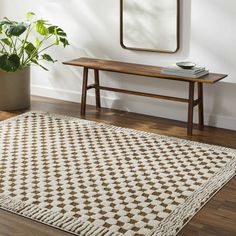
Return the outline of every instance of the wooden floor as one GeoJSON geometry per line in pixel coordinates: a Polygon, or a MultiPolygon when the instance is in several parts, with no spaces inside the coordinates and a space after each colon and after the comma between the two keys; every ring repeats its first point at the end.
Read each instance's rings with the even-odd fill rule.
{"type": "MultiPolygon", "coordinates": [[[[215,128],[206,127],[204,131],[194,130],[194,135],[191,137],[187,137],[186,132],[185,123],[181,122],[125,112],[106,109],[102,109],[101,112],[97,111],[94,107],[88,106],[86,119],[98,121],[120,126],[161,134],[194,140],[211,144],[221,145],[227,147],[236,148],[236,131],[227,130],[215,128]]],[[[184,228],[178,235],[181,236],[236,236],[236,178],[234,178],[220,191],[212,199],[184,228]]],[[[0,210],[0,236],[65,236],[71,235],[61,231],[39,223],[35,222],[5,211],[0,210]]],[[[30,110],[41,110],[72,116],[79,117],[79,104],[37,97],[33,97],[30,110]]],[[[0,112],[0,121],[24,112],[24,111],[16,112],[0,112]]]]}

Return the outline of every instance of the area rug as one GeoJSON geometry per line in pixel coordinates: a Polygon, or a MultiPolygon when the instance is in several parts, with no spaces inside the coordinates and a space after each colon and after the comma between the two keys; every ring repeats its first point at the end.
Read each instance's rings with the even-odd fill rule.
{"type": "Polygon", "coordinates": [[[26,217],[81,236],[175,236],[179,231],[213,195],[235,175],[236,165],[236,150],[152,134],[74,118],[38,112],[30,112],[2,122],[0,124],[0,207],[4,209],[26,217]]]}

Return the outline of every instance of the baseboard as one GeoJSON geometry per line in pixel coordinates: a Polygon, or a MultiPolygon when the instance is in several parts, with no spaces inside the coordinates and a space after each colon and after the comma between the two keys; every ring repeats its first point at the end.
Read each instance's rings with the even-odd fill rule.
{"type": "MultiPolygon", "coordinates": [[[[156,112],[156,108],[151,109],[144,103],[142,107],[138,101],[138,103],[131,100],[123,102],[117,99],[102,96],[101,98],[103,107],[113,108],[116,109],[134,112],[139,113],[166,118],[182,121],[186,121],[186,110],[181,109],[173,112],[172,108],[166,109],[162,112],[159,108],[156,112]]],[[[40,86],[36,85],[32,85],[31,92],[32,90],[32,95],[42,96],[62,100],[74,102],[79,102],[81,97],[80,92],[76,91],[62,89],[40,86]]],[[[209,114],[205,113],[205,125],[222,128],[233,130],[236,130],[236,117],[223,116],[216,114],[209,114]]],[[[95,101],[94,95],[88,94],[87,100],[87,104],[94,105],[95,101]]],[[[149,106],[153,106],[150,103],[149,106]]],[[[196,116],[195,119],[196,121],[196,116]]]]}
{"type": "MultiPolygon", "coordinates": [[[[48,87],[44,86],[32,85],[31,88],[31,94],[34,95],[40,96],[57,99],[60,100],[75,102],[79,103],[81,99],[81,93],[77,91],[63,89],[48,87]]],[[[114,102],[114,100],[113,98],[105,97],[101,97],[101,100],[104,107],[111,107],[114,102]]],[[[87,99],[87,104],[94,105],[95,103],[95,97],[92,95],[88,94],[87,99]]]]}
{"type": "Polygon", "coordinates": [[[74,102],[78,102],[80,98],[80,93],[76,91],[61,89],[57,88],[53,88],[44,86],[32,85],[31,88],[31,94],[34,95],[46,97],[62,100],[74,102]]]}

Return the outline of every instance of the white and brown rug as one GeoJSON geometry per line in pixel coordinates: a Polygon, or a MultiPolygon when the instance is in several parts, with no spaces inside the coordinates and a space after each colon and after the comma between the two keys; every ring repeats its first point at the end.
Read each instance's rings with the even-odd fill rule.
{"type": "Polygon", "coordinates": [[[69,117],[65,117],[38,112],[31,112],[2,122],[0,122],[0,207],[10,211],[81,236],[174,236],[213,195],[235,175],[236,165],[236,151],[222,147],[213,146],[127,129],[112,126],[69,117]]]}

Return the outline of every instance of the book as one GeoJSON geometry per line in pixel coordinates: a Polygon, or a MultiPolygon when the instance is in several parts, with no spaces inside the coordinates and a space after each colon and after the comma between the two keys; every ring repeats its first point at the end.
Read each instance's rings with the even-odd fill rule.
{"type": "Polygon", "coordinates": [[[205,67],[195,67],[191,69],[184,69],[177,66],[167,66],[169,67],[164,67],[161,72],[166,73],[180,73],[184,75],[195,75],[204,71],[205,71],[205,67]]]}
{"type": "Polygon", "coordinates": [[[171,75],[179,76],[182,77],[195,78],[199,78],[205,75],[209,74],[209,70],[205,70],[194,74],[190,74],[189,72],[189,74],[184,72],[184,73],[180,71],[163,71],[165,70],[161,71],[162,74],[171,75]]]}

